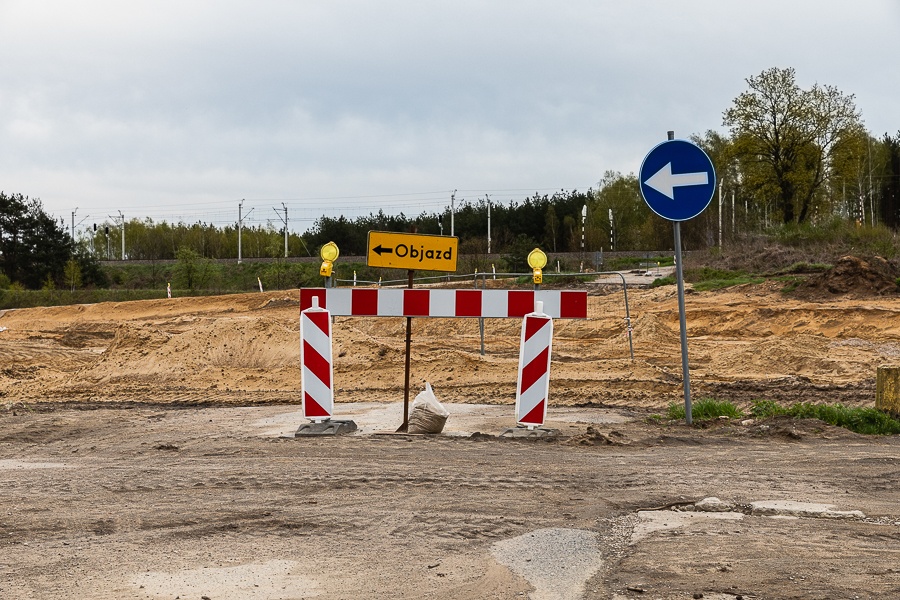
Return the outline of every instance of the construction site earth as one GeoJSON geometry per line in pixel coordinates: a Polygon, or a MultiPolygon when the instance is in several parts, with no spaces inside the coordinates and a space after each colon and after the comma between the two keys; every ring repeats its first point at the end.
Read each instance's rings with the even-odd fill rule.
{"type": "MultiPolygon", "coordinates": [[[[333,325],[335,417],[355,420],[358,430],[348,435],[294,438],[301,424],[297,291],[12,310],[0,313],[0,597],[14,599],[241,599],[438,598],[623,599],[900,598],[900,436],[862,436],[815,420],[738,418],[688,424],[663,418],[670,404],[683,402],[679,325],[675,286],[639,287],[639,272],[628,287],[630,331],[621,284],[614,278],[588,282],[588,320],[559,319],[554,328],[547,426],[560,435],[544,439],[508,439],[498,434],[516,424],[513,412],[521,319],[485,319],[483,355],[479,319],[412,319],[411,365],[413,395],[428,382],[451,414],[441,435],[395,434],[403,412],[405,318],[335,317],[333,325]]],[[[777,281],[706,292],[686,292],[692,398],[728,400],[747,411],[755,399],[874,407],[876,368],[900,362],[900,304],[896,285],[869,262],[849,257],[828,272],[810,277],[788,294],[777,281]]]]}

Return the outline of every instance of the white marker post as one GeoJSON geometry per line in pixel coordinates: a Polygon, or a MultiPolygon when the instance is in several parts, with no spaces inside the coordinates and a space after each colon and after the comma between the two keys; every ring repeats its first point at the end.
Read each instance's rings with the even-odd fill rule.
{"type": "Polygon", "coordinates": [[[334,401],[331,320],[329,311],[319,307],[318,298],[314,297],[311,307],[301,312],[300,328],[301,342],[301,378],[302,412],[304,417],[318,423],[329,420],[332,416],[334,401]]]}
{"type": "Polygon", "coordinates": [[[546,417],[549,388],[549,380],[553,324],[552,318],[543,313],[543,303],[536,300],[534,312],[524,316],[521,337],[517,386],[516,407],[517,423],[532,430],[543,425],[546,417]]]}

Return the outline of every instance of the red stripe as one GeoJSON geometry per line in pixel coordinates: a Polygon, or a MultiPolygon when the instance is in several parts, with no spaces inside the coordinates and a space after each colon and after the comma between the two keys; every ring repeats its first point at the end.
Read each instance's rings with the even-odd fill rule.
{"type": "Polygon", "coordinates": [[[319,300],[319,307],[324,309],[326,306],[326,292],[324,288],[301,288],[300,293],[300,311],[305,310],[312,307],[312,298],[316,296],[319,300]]]}
{"type": "Polygon", "coordinates": [[[587,319],[587,293],[583,291],[562,291],[560,301],[560,318],[572,318],[587,319]]]}
{"type": "Polygon", "coordinates": [[[527,415],[517,422],[540,425],[543,424],[544,410],[545,399],[542,399],[527,415]]]}
{"type": "Polygon", "coordinates": [[[331,379],[330,381],[331,367],[330,362],[319,353],[305,340],[303,340],[303,366],[306,368],[329,388],[331,388],[331,379]]]}
{"type": "Polygon", "coordinates": [[[482,313],[482,294],[480,290],[456,290],[455,299],[455,313],[457,317],[479,317],[482,313]]]}
{"type": "Polygon", "coordinates": [[[307,393],[304,393],[304,412],[306,417],[327,417],[331,415],[307,393]]]}
{"type": "Polygon", "coordinates": [[[520,393],[521,394],[527,390],[537,381],[548,372],[549,354],[549,348],[544,348],[542,352],[537,356],[528,364],[523,367],[522,371],[520,393]]]}
{"type": "Polygon", "coordinates": [[[351,291],[351,315],[363,315],[374,316],[378,315],[378,289],[355,289],[351,291]]]}
{"type": "Polygon", "coordinates": [[[306,312],[304,314],[308,320],[327,336],[330,337],[330,326],[329,313],[325,311],[317,312],[306,312]]]}
{"type": "Polygon", "coordinates": [[[508,317],[521,317],[529,313],[534,312],[534,292],[521,290],[509,290],[507,299],[508,305],[508,317]]]}
{"type": "Polygon", "coordinates": [[[430,312],[430,290],[404,290],[403,297],[403,314],[409,316],[429,316],[430,312]]]}
{"type": "Polygon", "coordinates": [[[551,322],[551,319],[538,317],[525,317],[525,324],[524,337],[525,341],[530,340],[532,336],[540,331],[546,325],[551,322]]]}

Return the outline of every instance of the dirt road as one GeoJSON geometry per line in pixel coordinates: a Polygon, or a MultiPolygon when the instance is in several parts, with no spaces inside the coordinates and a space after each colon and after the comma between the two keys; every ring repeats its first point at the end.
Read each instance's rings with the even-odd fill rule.
{"type": "MultiPolygon", "coordinates": [[[[708,429],[648,423],[615,410],[581,409],[592,423],[550,421],[568,434],[555,442],[508,441],[489,434],[462,436],[357,435],[334,438],[283,439],[276,436],[302,422],[294,406],[241,408],[148,408],[6,412],[0,422],[0,597],[22,599],[106,599],[493,598],[722,598],[891,598],[900,594],[900,514],[896,503],[900,474],[900,439],[865,438],[813,422],[723,423],[708,429]],[[721,499],[704,510],[687,511],[709,496],[721,499]]],[[[488,419],[476,426],[468,426],[495,433],[498,422],[488,419]]]]}

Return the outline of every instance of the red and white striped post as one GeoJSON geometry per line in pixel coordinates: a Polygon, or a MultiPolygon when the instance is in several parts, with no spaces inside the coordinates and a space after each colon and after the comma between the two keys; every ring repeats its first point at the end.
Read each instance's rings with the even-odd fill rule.
{"type": "Polygon", "coordinates": [[[537,300],[534,304],[535,311],[524,316],[521,337],[516,400],[516,411],[517,423],[526,426],[530,429],[541,426],[545,422],[549,390],[549,379],[553,325],[552,318],[543,313],[543,303],[537,300]]]}
{"type": "Polygon", "coordinates": [[[311,307],[301,312],[300,328],[301,346],[301,377],[302,413],[304,417],[318,423],[329,420],[332,416],[334,403],[331,317],[330,312],[319,307],[318,298],[313,298],[311,307]]]}

